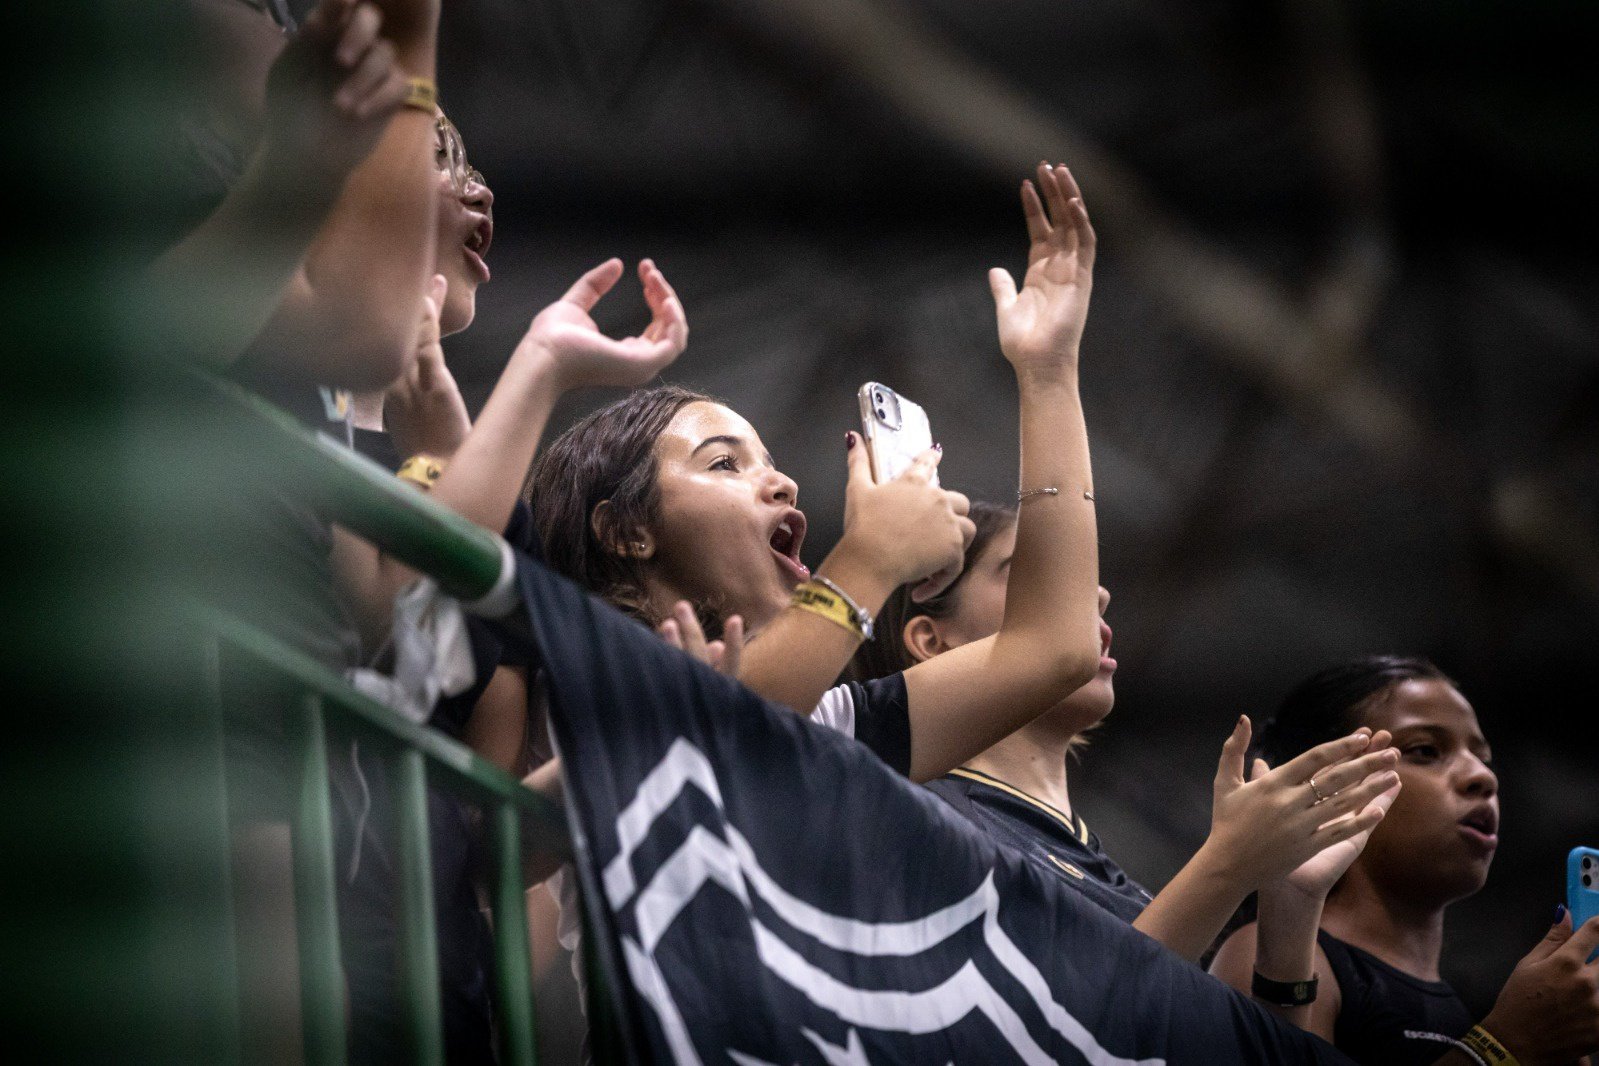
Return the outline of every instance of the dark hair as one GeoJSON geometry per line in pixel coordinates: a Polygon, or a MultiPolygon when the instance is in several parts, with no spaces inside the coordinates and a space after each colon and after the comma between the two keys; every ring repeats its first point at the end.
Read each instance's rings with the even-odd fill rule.
{"type": "Polygon", "coordinates": [[[1387,698],[1398,685],[1411,680],[1440,680],[1453,684],[1452,680],[1430,661],[1420,657],[1381,655],[1361,658],[1328,668],[1303,681],[1286,696],[1273,718],[1261,729],[1255,747],[1271,766],[1277,766],[1318,745],[1350,733],[1361,725],[1365,713],[1387,698]]]}
{"type": "Polygon", "coordinates": [[[681,409],[694,402],[719,402],[707,396],[678,386],[667,385],[637,391],[579,421],[554,441],[536,463],[530,478],[529,496],[535,523],[549,565],[636,618],[654,626],[660,621],[649,608],[642,562],[616,549],[659,521],[660,498],[654,444],[681,409]],[[593,517],[597,505],[610,501],[605,527],[597,533],[593,517]]]}
{"type": "Polygon", "coordinates": [[[977,501],[971,504],[969,515],[976,527],[975,536],[966,551],[961,574],[941,594],[922,603],[911,600],[912,585],[901,586],[892,593],[877,616],[873,639],[861,646],[851,663],[850,674],[854,679],[862,681],[885,677],[909,668],[917,663],[904,644],[903,634],[906,624],[914,618],[925,615],[936,619],[947,616],[954,610],[956,597],[969,569],[982,555],[996,535],[1016,522],[1016,508],[977,501]]]}

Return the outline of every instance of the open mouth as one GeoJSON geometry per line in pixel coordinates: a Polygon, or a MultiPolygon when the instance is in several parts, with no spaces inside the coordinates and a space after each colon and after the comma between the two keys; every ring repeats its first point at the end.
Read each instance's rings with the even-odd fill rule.
{"type": "Polygon", "coordinates": [[[1117,665],[1116,660],[1109,655],[1113,637],[1113,632],[1107,623],[1101,618],[1099,625],[1101,645],[1101,652],[1100,667],[1101,671],[1114,671],[1117,665]]]}
{"type": "Polygon", "coordinates": [[[1460,830],[1468,839],[1486,848],[1497,847],[1498,816],[1492,807],[1482,806],[1474,809],[1459,821],[1460,830]]]}
{"type": "Polygon", "coordinates": [[[811,574],[808,569],[800,560],[799,555],[806,528],[806,518],[798,509],[788,509],[780,518],[769,537],[769,547],[778,558],[780,567],[797,582],[807,580],[811,574]]]}
{"type": "Polygon", "coordinates": [[[485,216],[469,235],[464,243],[464,250],[469,261],[479,273],[484,281],[489,280],[490,272],[486,262],[486,257],[493,238],[493,221],[485,216]]]}

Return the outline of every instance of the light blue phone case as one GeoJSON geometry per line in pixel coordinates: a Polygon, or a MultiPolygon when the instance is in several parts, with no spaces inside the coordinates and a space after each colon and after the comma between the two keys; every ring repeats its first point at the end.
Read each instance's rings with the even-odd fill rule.
{"type": "MultiPolygon", "coordinates": [[[[1567,905],[1570,911],[1573,930],[1579,928],[1583,923],[1599,914],[1599,850],[1579,846],[1571,850],[1568,856],[1567,905]]],[[[1599,948],[1589,956],[1589,962],[1599,956],[1599,948]]]]}

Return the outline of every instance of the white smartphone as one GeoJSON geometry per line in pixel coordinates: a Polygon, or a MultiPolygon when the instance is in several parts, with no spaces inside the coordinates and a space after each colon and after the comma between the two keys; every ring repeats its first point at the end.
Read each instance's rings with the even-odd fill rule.
{"type": "MultiPolygon", "coordinates": [[[[923,408],[884,385],[876,382],[867,382],[860,387],[858,394],[863,435],[868,449],[874,481],[880,484],[898,477],[916,458],[933,445],[929,420],[923,408]]],[[[936,470],[931,483],[938,484],[936,470]]]]}

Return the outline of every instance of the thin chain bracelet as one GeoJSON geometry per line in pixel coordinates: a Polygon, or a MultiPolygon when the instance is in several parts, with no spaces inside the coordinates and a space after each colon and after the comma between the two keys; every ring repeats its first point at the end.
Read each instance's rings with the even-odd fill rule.
{"type": "MultiPolygon", "coordinates": [[[[1018,504],[1033,496],[1040,495],[1055,496],[1059,495],[1059,488],[1054,486],[1019,491],[1017,495],[1018,504]]],[[[1095,498],[1091,491],[1084,490],[1082,498],[1093,503],[1095,498]]]]}

